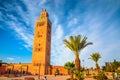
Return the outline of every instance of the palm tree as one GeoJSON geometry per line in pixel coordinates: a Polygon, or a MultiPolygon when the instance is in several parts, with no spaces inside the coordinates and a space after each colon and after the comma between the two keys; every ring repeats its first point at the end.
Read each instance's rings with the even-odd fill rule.
{"type": "Polygon", "coordinates": [[[73,50],[73,52],[75,56],[75,66],[76,70],[80,71],[81,68],[80,63],[79,55],[81,50],[85,48],[87,46],[92,44],[92,42],[88,42],[87,44],[87,40],[86,42],[87,38],[86,36],[82,38],[82,36],[80,35],[77,36],[73,36],[75,37],[71,36],[70,35],[69,40],[65,39],[64,40],[65,47],[68,47],[72,52],[73,50]]]}
{"type": "Polygon", "coordinates": [[[101,56],[97,51],[96,53],[93,53],[90,55],[90,59],[94,61],[96,64],[96,68],[98,71],[99,68],[98,61],[101,57],[101,56]]]}
{"type": "Polygon", "coordinates": [[[64,68],[68,70],[69,72],[70,70],[70,80],[73,80],[73,72],[75,65],[73,62],[66,62],[64,66],[64,68]]]}

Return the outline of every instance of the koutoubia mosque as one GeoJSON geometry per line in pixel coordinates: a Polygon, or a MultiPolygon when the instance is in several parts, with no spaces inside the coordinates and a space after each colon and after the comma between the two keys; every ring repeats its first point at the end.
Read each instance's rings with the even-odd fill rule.
{"type": "Polygon", "coordinates": [[[50,75],[55,74],[56,71],[59,71],[60,74],[68,74],[67,70],[63,68],[65,67],[61,66],[53,66],[50,64],[51,46],[51,28],[52,26],[50,21],[49,18],[48,11],[47,13],[46,9],[42,10],[42,11],[39,18],[36,19],[36,22],[34,34],[34,40],[32,54],[32,63],[20,63],[16,64],[18,63],[12,64],[5,64],[6,68],[5,70],[10,72],[10,73],[18,71],[19,72],[26,73],[35,74],[46,75],[50,75]]]}

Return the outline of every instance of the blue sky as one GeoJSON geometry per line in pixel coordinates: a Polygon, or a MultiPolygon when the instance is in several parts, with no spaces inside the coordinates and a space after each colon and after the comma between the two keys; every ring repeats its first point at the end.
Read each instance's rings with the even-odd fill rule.
{"type": "Polygon", "coordinates": [[[1,59],[5,62],[11,62],[16,63],[20,62],[25,63],[31,63],[32,53],[33,37],[35,25],[36,17],[37,19],[40,15],[41,10],[42,12],[42,8],[46,8],[49,14],[49,17],[52,23],[52,31],[51,52],[51,64],[54,65],[64,65],[65,62],[74,60],[74,56],[72,52],[67,48],[64,47],[63,40],[68,38],[68,37],[72,35],[74,36],[80,34],[88,37],[87,41],[89,42],[93,42],[93,45],[91,45],[87,47],[80,52],[81,65],[87,67],[93,67],[95,66],[93,61],[88,59],[90,55],[94,52],[100,52],[102,57],[99,61],[100,66],[104,65],[104,62],[109,62],[114,60],[115,59],[119,61],[120,61],[120,8],[120,0],[33,0],[0,0],[0,59],[1,59]],[[84,59],[84,64],[83,62],[84,59]]]}

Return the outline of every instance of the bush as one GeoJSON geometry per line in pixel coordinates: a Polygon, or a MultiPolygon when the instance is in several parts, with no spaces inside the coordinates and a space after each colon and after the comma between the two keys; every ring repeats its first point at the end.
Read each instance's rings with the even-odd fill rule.
{"type": "Polygon", "coordinates": [[[106,75],[102,72],[96,76],[93,76],[94,79],[101,80],[107,80],[108,79],[106,75]]]}
{"type": "Polygon", "coordinates": [[[68,80],[70,80],[70,78],[65,79],[68,80]]]}
{"type": "MultiPolygon", "coordinates": [[[[70,80],[70,78],[65,79],[68,80],[70,80]]],[[[76,80],[78,79],[74,79],[72,80],[76,80]]]]}
{"type": "Polygon", "coordinates": [[[84,73],[83,72],[75,71],[74,73],[76,78],[82,80],[84,80],[84,73]]]}

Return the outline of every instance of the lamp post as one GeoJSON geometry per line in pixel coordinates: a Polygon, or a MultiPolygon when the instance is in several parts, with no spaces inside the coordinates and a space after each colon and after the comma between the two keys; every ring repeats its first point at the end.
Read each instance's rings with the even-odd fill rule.
{"type": "Polygon", "coordinates": [[[84,68],[84,59],[82,60],[83,62],[83,70],[84,68]]]}

